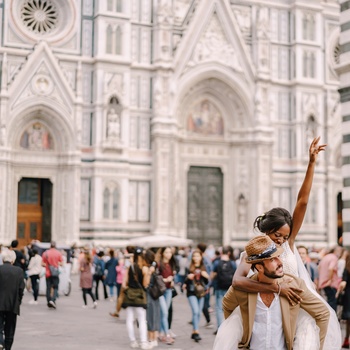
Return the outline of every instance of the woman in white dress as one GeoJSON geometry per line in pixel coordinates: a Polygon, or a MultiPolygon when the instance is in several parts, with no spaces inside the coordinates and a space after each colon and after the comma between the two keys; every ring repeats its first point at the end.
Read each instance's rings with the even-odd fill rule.
{"type": "MultiPolygon", "coordinates": [[[[327,145],[318,145],[320,137],[313,139],[309,149],[309,162],[303,183],[298,194],[297,202],[292,217],[286,209],[280,208],[274,208],[262,215],[256,218],[254,225],[261,233],[268,234],[271,239],[279,246],[283,247],[284,251],[281,257],[283,262],[284,272],[300,277],[304,279],[309,289],[312,291],[328,305],[324,299],[317,293],[295,247],[295,239],[301,227],[305,214],[313,179],[315,166],[317,158],[319,152],[324,150],[327,145]]],[[[243,329],[239,308],[237,308],[225,322],[219,328],[213,349],[216,350],[237,350],[239,341],[241,340],[243,329]]],[[[293,349],[298,350],[320,350],[318,331],[319,331],[314,319],[308,314],[302,310],[299,316],[298,325],[293,349]]],[[[244,261],[245,253],[242,253],[241,262],[238,267],[233,279],[233,286],[238,289],[248,292],[271,292],[278,293],[278,285],[265,284],[246,278],[251,272],[251,266],[244,261]]],[[[329,307],[331,314],[324,346],[324,350],[341,350],[341,334],[339,322],[334,311],[329,307]]],[[[300,300],[300,290],[289,287],[287,282],[281,285],[280,295],[287,298],[292,305],[300,300]]]]}

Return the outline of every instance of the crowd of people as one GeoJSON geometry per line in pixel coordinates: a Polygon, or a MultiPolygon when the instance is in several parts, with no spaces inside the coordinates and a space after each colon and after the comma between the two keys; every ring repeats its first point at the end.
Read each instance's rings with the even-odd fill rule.
{"type": "MultiPolygon", "coordinates": [[[[317,251],[297,244],[297,237],[305,215],[318,153],[324,150],[325,145],[318,146],[318,137],[310,145],[308,166],[303,183],[298,194],[297,202],[292,215],[285,208],[274,208],[258,216],[253,225],[260,235],[249,241],[243,253],[228,246],[217,248],[200,242],[196,247],[165,247],[149,249],[128,246],[125,250],[85,248],[74,250],[73,272],[79,273],[84,309],[88,304],[87,296],[91,296],[91,307],[97,308],[99,289],[103,288],[103,297],[116,302],[116,311],[110,315],[117,318],[125,308],[126,326],[131,348],[151,349],[162,343],[170,345],[175,343],[176,335],[172,329],[172,320],[178,292],[186,295],[191,313],[191,339],[198,343],[201,339],[199,327],[201,315],[205,317],[207,328],[216,325],[214,350],[236,349],[248,346],[252,349],[336,350],[349,347],[350,319],[350,300],[348,279],[350,275],[350,253],[340,246],[317,251]],[[342,346],[339,322],[342,318],[346,323],[346,333],[342,346]],[[215,308],[216,322],[210,318],[215,308]],[[138,335],[135,329],[135,323],[138,328],[138,335]]],[[[13,272],[21,271],[23,279],[29,277],[32,285],[33,299],[32,304],[37,304],[37,284],[40,277],[39,266],[45,266],[47,307],[55,309],[59,283],[58,270],[64,259],[52,241],[50,248],[40,256],[33,250],[29,259],[16,249],[18,242],[14,241],[3,256],[3,264],[0,268],[0,281],[6,275],[9,265],[13,264],[13,272]],[[6,252],[12,250],[11,258],[6,252]]],[[[16,321],[3,314],[19,315],[19,305],[11,309],[4,308],[0,299],[0,346],[11,349],[16,321]],[[6,326],[6,320],[10,320],[11,327],[6,326]]],[[[17,288],[19,303],[23,294],[23,284],[18,282],[13,288],[17,288]]]]}

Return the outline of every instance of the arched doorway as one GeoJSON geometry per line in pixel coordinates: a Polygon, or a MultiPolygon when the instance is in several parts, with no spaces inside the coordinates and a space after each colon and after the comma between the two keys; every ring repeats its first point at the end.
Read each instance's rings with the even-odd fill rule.
{"type": "Polygon", "coordinates": [[[220,168],[212,167],[203,167],[191,166],[188,175],[188,186],[187,227],[188,238],[192,239],[197,243],[202,242],[219,246],[222,244],[223,236],[223,175],[220,168]]]}
{"type": "Polygon", "coordinates": [[[17,238],[20,246],[25,246],[33,240],[37,240],[45,242],[51,241],[52,193],[52,184],[49,179],[29,178],[22,178],[18,184],[18,196],[17,219],[17,238]]]}

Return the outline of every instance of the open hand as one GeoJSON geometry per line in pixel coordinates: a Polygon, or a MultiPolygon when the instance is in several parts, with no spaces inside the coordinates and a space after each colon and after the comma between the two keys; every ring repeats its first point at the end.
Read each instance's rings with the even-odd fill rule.
{"type": "Polygon", "coordinates": [[[318,154],[320,151],[324,151],[327,145],[328,144],[319,145],[320,136],[318,137],[313,139],[313,140],[310,145],[309,150],[309,156],[310,162],[314,162],[317,160],[318,154]]]}

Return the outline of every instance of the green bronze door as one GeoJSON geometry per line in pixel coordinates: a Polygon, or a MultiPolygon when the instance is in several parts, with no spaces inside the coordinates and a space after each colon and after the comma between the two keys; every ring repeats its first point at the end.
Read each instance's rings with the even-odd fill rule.
{"type": "Polygon", "coordinates": [[[207,244],[211,243],[217,246],[222,246],[223,216],[223,174],[219,168],[201,167],[190,167],[188,175],[187,227],[187,232],[188,238],[192,239],[197,243],[202,242],[207,244]]]}

